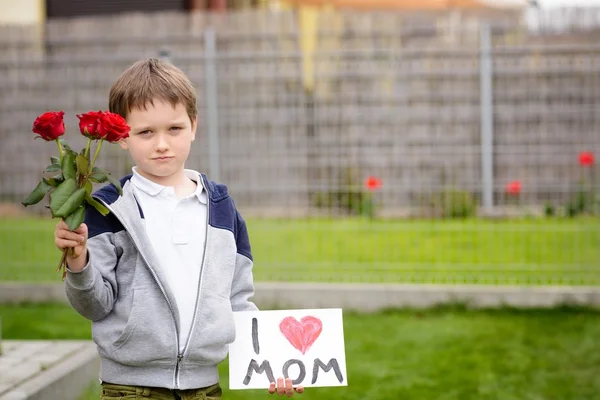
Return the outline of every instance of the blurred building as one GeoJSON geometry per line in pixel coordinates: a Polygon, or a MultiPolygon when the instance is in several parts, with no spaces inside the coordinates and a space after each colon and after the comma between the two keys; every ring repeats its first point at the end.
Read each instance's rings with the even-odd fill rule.
{"type": "Polygon", "coordinates": [[[382,9],[393,10],[402,10],[406,11],[417,10],[445,11],[455,9],[520,9],[527,6],[528,0],[277,0],[270,2],[266,1],[267,4],[271,3],[288,4],[299,6],[329,6],[337,8],[371,10],[382,9]]]}
{"type": "Polygon", "coordinates": [[[80,0],[0,0],[0,24],[27,24],[43,22],[47,18],[60,18],[80,16],[108,15],[129,12],[182,11],[208,10],[225,11],[229,9],[260,8],[287,9],[285,8],[320,7],[369,10],[388,9],[410,11],[444,11],[457,9],[464,10],[520,10],[527,6],[528,0],[104,0],[100,1],[80,0]]]}
{"type": "Polygon", "coordinates": [[[11,24],[27,25],[42,22],[46,16],[45,6],[46,0],[0,0],[0,25],[11,24]]]}

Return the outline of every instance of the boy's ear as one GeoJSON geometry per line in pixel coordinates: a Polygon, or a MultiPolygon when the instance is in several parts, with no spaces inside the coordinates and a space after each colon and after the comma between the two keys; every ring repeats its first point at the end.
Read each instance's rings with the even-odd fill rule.
{"type": "Polygon", "coordinates": [[[198,117],[197,116],[193,119],[195,120],[192,122],[192,141],[196,140],[195,139],[197,126],[197,121],[198,117]]]}

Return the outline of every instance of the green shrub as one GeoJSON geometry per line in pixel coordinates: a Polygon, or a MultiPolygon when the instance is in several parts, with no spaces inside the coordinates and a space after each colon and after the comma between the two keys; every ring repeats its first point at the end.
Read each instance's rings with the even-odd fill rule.
{"type": "Polygon", "coordinates": [[[313,204],[319,208],[324,208],[333,211],[338,210],[349,215],[359,215],[373,217],[375,213],[375,204],[371,193],[358,189],[350,187],[337,190],[332,190],[317,192],[313,194],[313,204]]]}
{"type": "Polygon", "coordinates": [[[370,217],[374,217],[375,213],[375,204],[372,193],[363,188],[360,175],[355,168],[350,167],[339,170],[336,175],[330,170],[325,172],[325,181],[333,187],[322,191],[313,192],[311,195],[312,202],[314,206],[332,211],[339,211],[348,215],[360,215],[370,217]]]}
{"type": "Polygon", "coordinates": [[[550,202],[546,202],[544,206],[544,215],[547,217],[551,217],[555,216],[556,212],[554,204],[553,204],[550,202]]]}
{"type": "Polygon", "coordinates": [[[472,193],[455,189],[449,189],[431,195],[429,203],[429,206],[434,215],[444,218],[468,218],[476,215],[477,202],[472,193]]]}
{"type": "Polygon", "coordinates": [[[593,215],[598,215],[598,204],[600,200],[594,197],[596,197],[593,192],[585,191],[587,190],[579,189],[572,200],[565,205],[565,215],[569,217],[575,217],[579,215],[587,213],[593,215]]]}

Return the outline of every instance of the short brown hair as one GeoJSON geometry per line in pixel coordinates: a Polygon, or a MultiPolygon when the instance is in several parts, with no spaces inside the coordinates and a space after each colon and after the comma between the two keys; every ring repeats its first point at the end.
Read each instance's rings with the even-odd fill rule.
{"type": "Polygon", "coordinates": [[[120,115],[125,119],[133,108],[144,108],[149,104],[153,104],[153,100],[157,99],[169,102],[174,107],[179,104],[184,105],[190,120],[194,121],[197,115],[197,106],[196,91],[187,76],[178,68],[171,63],[154,58],[150,58],[136,62],[123,72],[111,88],[109,96],[109,111],[120,115]]]}

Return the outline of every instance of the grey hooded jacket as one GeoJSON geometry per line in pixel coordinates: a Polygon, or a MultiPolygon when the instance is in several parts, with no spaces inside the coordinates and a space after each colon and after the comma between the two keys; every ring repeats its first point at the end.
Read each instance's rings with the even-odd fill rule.
{"type": "Polygon", "coordinates": [[[143,223],[144,213],[135,198],[129,175],[121,180],[123,195],[119,196],[114,186],[108,185],[94,193],[94,198],[104,204],[112,212],[104,217],[93,207],[87,207],[85,222],[88,227],[88,262],[84,270],[78,273],[68,272],[65,284],[67,298],[78,313],[92,321],[92,334],[101,359],[101,380],[115,384],[185,389],[206,387],[218,382],[217,364],[227,357],[228,346],[235,338],[233,311],[257,310],[250,300],[254,293],[252,273],[252,257],[246,226],[225,186],[216,184],[202,175],[202,184],[207,192],[208,204],[205,251],[201,269],[193,323],[183,351],[179,351],[179,323],[175,296],[168,286],[157,257],[145,232],[143,223]]]}

